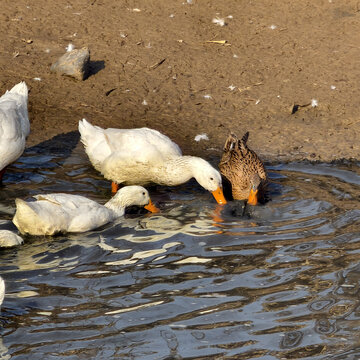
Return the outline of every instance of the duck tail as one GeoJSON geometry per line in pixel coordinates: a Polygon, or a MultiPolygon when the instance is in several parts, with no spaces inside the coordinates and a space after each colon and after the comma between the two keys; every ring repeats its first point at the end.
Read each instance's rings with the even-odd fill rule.
{"type": "Polygon", "coordinates": [[[4,95],[9,101],[13,105],[11,105],[15,110],[20,121],[21,127],[22,132],[26,139],[30,132],[30,124],[28,114],[28,88],[25,82],[23,81],[14,86],[11,90],[6,91],[4,95]]]}
{"type": "Polygon", "coordinates": [[[242,156],[244,156],[248,153],[249,149],[247,145],[247,143],[249,136],[249,132],[246,132],[241,139],[241,140],[238,141],[238,147],[242,154],[242,156]]]}
{"type": "Polygon", "coordinates": [[[81,141],[84,145],[85,151],[94,167],[99,171],[101,171],[101,164],[107,156],[111,153],[106,134],[103,129],[97,126],[92,125],[85,119],[79,120],[79,130],[81,137],[81,141]]]}
{"type": "Polygon", "coordinates": [[[246,132],[243,136],[241,140],[244,144],[246,144],[248,140],[249,136],[249,132],[246,132]]]}
{"type": "Polygon", "coordinates": [[[12,221],[18,229],[22,234],[26,234],[28,231],[28,227],[34,225],[34,214],[37,216],[36,212],[31,208],[27,202],[19,198],[15,199],[16,208],[16,212],[14,217],[12,221]]]}
{"type": "Polygon", "coordinates": [[[238,138],[237,137],[234,133],[230,133],[230,134],[226,140],[224,145],[222,157],[220,162],[219,165],[220,170],[223,169],[230,160],[232,158],[233,152],[237,147],[238,142],[238,138]]]}
{"type": "Polygon", "coordinates": [[[97,126],[94,126],[88,122],[84,117],[83,119],[79,121],[79,125],[78,127],[81,137],[81,141],[85,147],[85,148],[94,147],[101,141],[105,139],[106,141],[106,136],[103,129],[97,126]]]}
{"type": "Polygon", "coordinates": [[[79,121],[79,125],[78,127],[81,137],[81,141],[84,145],[86,149],[88,147],[90,143],[92,138],[94,137],[94,133],[96,132],[96,127],[92,125],[84,118],[83,119],[79,121]]]}
{"type": "Polygon", "coordinates": [[[9,92],[14,94],[18,94],[23,96],[28,97],[28,88],[25,82],[26,81],[22,81],[14,86],[9,92]]]}
{"type": "Polygon", "coordinates": [[[237,136],[233,133],[231,133],[228,137],[225,143],[224,148],[224,152],[229,152],[235,149],[236,146],[238,142],[238,140],[237,136]]]}

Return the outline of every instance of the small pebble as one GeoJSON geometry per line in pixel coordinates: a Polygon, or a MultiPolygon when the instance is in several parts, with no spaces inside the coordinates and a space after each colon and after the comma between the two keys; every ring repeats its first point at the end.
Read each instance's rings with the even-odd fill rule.
{"type": "Polygon", "coordinates": [[[81,49],[76,49],[67,52],[63,55],[51,66],[50,70],[59,74],[64,75],[70,76],[78,80],[85,80],[88,75],[89,67],[90,55],[89,48],[85,47],[81,49]]]}

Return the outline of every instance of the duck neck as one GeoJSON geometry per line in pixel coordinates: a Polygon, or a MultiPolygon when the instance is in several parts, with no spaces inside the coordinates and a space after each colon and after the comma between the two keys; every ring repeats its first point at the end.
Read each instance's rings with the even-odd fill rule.
{"type": "Polygon", "coordinates": [[[127,205],[127,203],[126,198],[121,198],[119,199],[114,196],[108,202],[104,204],[104,206],[111,210],[114,214],[114,216],[119,217],[123,216],[125,212],[125,208],[127,205]]]}
{"type": "Polygon", "coordinates": [[[191,179],[194,175],[193,168],[193,162],[196,157],[188,156],[182,156],[166,161],[161,167],[154,169],[154,175],[157,183],[166,185],[173,186],[179,185],[184,183],[191,179]]]}

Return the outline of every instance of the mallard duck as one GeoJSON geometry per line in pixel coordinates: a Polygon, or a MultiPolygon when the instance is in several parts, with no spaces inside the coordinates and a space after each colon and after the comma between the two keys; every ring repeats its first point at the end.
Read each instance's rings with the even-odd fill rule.
{"type": "Polygon", "coordinates": [[[250,133],[248,132],[239,140],[235,134],[230,134],[225,143],[221,160],[219,164],[220,172],[227,180],[231,184],[233,200],[247,200],[248,204],[256,205],[259,199],[263,199],[264,194],[268,179],[266,170],[262,162],[254,151],[251,150],[247,145],[247,141],[250,133]]]}
{"type": "Polygon", "coordinates": [[[166,136],[155,130],[147,128],[127,129],[104,129],[90,124],[84,119],[79,122],[79,129],[85,150],[93,166],[107,178],[113,182],[113,193],[117,190],[118,184],[131,185],[145,185],[151,183],[172,186],[184,183],[194,177],[200,185],[212,193],[218,203],[222,204],[226,203],[222,189],[222,181],[220,173],[211,166],[208,162],[201,158],[193,156],[183,156],[179,146],[166,136]]]}
{"type": "Polygon", "coordinates": [[[9,230],[0,230],[0,248],[3,247],[11,247],[15,246],[20,245],[23,243],[23,239],[19,236],[13,232],[9,230]]]}
{"type": "Polygon", "coordinates": [[[18,198],[15,200],[16,204],[16,211],[13,222],[22,234],[39,235],[53,235],[58,233],[73,232],[83,232],[95,229],[124,215],[125,207],[132,205],[146,205],[145,208],[153,212],[158,211],[151,201],[147,190],[140,186],[127,186],[119,190],[105,205],[101,205],[94,201],[79,195],[60,193],[40,195],[34,196],[35,201],[25,201],[18,198]]]}
{"type": "Polygon", "coordinates": [[[30,125],[28,115],[27,103],[28,101],[28,89],[25,82],[20,82],[0,97],[0,183],[7,166],[18,159],[22,154],[25,148],[25,141],[30,132],[30,125]]]}
{"type": "Polygon", "coordinates": [[[0,277],[0,307],[3,302],[5,294],[5,283],[1,276],[0,277]]]}

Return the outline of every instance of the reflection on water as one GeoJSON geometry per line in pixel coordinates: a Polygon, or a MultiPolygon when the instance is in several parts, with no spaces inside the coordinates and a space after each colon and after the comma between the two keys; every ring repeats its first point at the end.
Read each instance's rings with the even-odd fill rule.
{"type": "MultiPolygon", "coordinates": [[[[54,237],[27,237],[22,247],[0,250],[0,272],[6,282],[7,292],[1,311],[0,359],[171,359],[175,358],[200,359],[353,359],[359,358],[360,222],[359,196],[360,170],[358,164],[338,165],[285,164],[270,167],[272,201],[263,206],[247,208],[242,217],[233,209],[242,204],[229,203],[221,212],[209,193],[204,191],[194,182],[175,188],[150,188],[151,197],[163,208],[160,214],[132,214],[93,232],[54,237]]],[[[110,195],[109,183],[91,168],[80,145],[70,153],[30,149],[7,173],[0,191],[0,229],[14,230],[11,220],[14,209],[14,197],[42,192],[61,191],[83,194],[104,204],[110,195]]]]}

